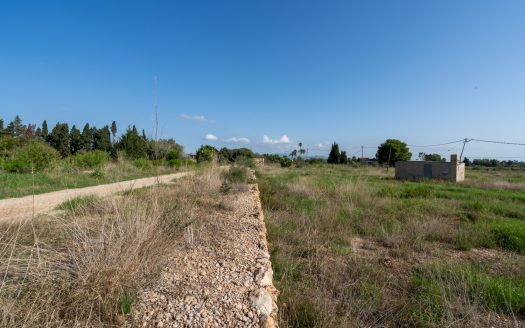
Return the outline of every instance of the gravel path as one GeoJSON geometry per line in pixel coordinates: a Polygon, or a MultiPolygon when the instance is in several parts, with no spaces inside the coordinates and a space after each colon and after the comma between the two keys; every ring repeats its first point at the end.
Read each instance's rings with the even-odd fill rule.
{"type": "MultiPolygon", "coordinates": [[[[37,195],[34,196],[34,211],[35,215],[52,210],[58,205],[69,199],[86,195],[95,194],[101,197],[116,193],[122,191],[149,186],[158,183],[165,183],[188,174],[190,172],[182,172],[173,174],[164,175],[157,177],[151,177],[100,185],[82,188],[69,189],[37,195]]],[[[25,196],[18,198],[10,198],[0,200],[0,220],[11,219],[22,219],[31,217],[33,209],[33,196],[25,196]]]]}
{"type": "Polygon", "coordinates": [[[276,304],[277,292],[272,283],[272,272],[266,240],[266,233],[257,185],[248,185],[230,194],[222,196],[223,208],[211,209],[210,215],[186,230],[187,237],[184,245],[175,245],[169,266],[165,269],[156,285],[140,292],[138,299],[132,310],[132,326],[151,327],[276,327],[275,319],[277,309],[276,304]],[[194,241],[189,241],[192,234],[194,241]]]}

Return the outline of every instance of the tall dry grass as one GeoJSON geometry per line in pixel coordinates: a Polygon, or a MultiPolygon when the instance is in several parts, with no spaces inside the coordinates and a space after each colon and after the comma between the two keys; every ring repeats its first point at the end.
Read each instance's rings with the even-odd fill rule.
{"type": "Polygon", "coordinates": [[[140,288],[157,277],[168,260],[173,244],[186,242],[183,236],[186,227],[197,221],[208,203],[217,197],[222,182],[218,169],[213,167],[196,173],[193,177],[182,178],[171,185],[162,185],[126,193],[107,199],[92,198],[89,202],[72,202],[68,210],[56,216],[43,216],[31,221],[3,224],[0,239],[0,327],[50,327],[111,326],[125,323],[136,294],[140,288]]]}

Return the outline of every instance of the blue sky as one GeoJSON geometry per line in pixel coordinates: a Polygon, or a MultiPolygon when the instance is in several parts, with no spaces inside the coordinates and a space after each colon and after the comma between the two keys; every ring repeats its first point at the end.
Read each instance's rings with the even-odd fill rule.
{"type": "MultiPolygon", "coordinates": [[[[285,1],[240,1],[3,1],[0,5],[0,117],[10,120],[18,113],[26,122],[61,121],[82,125],[88,120],[99,127],[116,119],[121,131],[129,124],[135,124],[151,135],[153,128],[153,82],[156,75],[161,136],[174,138],[190,152],[203,143],[233,147],[246,145],[260,152],[286,152],[301,140],[313,154],[326,155],[328,144],[335,140],[352,155],[360,154],[360,145],[375,147],[387,138],[397,138],[414,145],[434,144],[464,138],[525,142],[525,1],[420,1],[285,1]]],[[[525,147],[472,143],[467,146],[466,155],[472,157],[514,157],[525,160],[525,147]]],[[[438,152],[445,156],[458,151],[460,144],[444,147],[411,149],[415,155],[420,151],[438,152]]],[[[375,148],[365,148],[365,155],[374,155],[375,148]]]]}

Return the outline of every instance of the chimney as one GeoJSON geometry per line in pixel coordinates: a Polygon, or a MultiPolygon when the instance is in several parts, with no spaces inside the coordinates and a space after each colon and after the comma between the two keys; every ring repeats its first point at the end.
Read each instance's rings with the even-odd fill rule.
{"type": "Polygon", "coordinates": [[[458,161],[459,163],[458,156],[457,154],[451,154],[450,159],[450,160],[452,163],[456,163],[457,165],[458,161]]]}

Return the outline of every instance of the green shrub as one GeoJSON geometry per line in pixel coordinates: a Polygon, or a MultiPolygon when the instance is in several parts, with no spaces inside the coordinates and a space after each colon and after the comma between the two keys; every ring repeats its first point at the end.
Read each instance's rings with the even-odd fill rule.
{"type": "Polygon", "coordinates": [[[228,182],[233,183],[246,183],[247,181],[247,168],[242,166],[235,166],[230,168],[225,177],[228,182]]]}
{"type": "Polygon", "coordinates": [[[108,153],[98,150],[87,152],[80,152],[73,156],[71,160],[74,162],[77,167],[88,169],[92,169],[103,166],[109,159],[108,153]]]}
{"type": "Polygon", "coordinates": [[[167,162],[178,160],[182,160],[182,151],[179,149],[172,149],[166,154],[165,158],[167,162]]]}
{"type": "Polygon", "coordinates": [[[32,141],[15,150],[13,158],[6,159],[3,166],[5,171],[16,173],[27,173],[32,171],[30,170],[41,171],[51,166],[59,157],[59,155],[57,151],[45,143],[36,141],[32,141]]]}
{"type": "Polygon", "coordinates": [[[133,165],[138,168],[144,170],[150,169],[153,167],[153,163],[149,160],[145,159],[137,159],[133,161],[133,165]]]}
{"type": "Polygon", "coordinates": [[[291,167],[292,163],[292,160],[287,157],[282,157],[280,161],[281,168],[282,167],[291,167]]]}
{"type": "Polygon", "coordinates": [[[216,158],[217,158],[218,151],[215,147],[208,145],[204,145],[199,148],[196,153],[196,158],[198,163],[209,162],[210,162],[216,158]]]}

